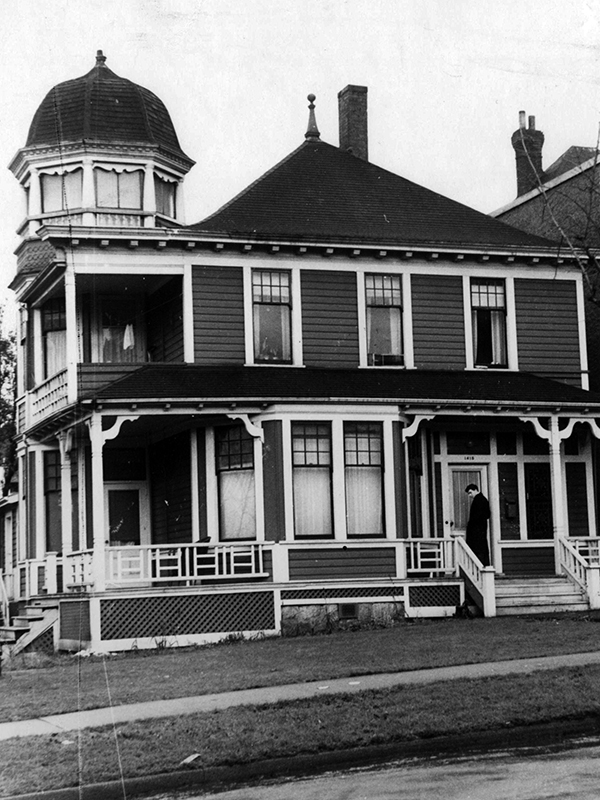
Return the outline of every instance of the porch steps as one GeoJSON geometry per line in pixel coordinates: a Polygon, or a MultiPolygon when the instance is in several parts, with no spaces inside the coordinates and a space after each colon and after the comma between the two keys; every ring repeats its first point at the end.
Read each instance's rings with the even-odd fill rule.
{"type": "Polygon", "coordinates": [[[566,578],[557,576],[544,578],[540,577],[512,578],[497,577],[495,582],[496,598],[496,612],[498,616],[576,611],[584,611],[589,609],[588,601],[583,592],[579,590],[566,578]]]}
{"type": "Polygon", "coordinates": [[[52,601],[25,606],[23,614],[13,617],[10,625],[0,626],[0,642],[5,645],[2,649],[2,660],[5,661],[21,652],[52,628],[58,619],[58,604],[52,601]]]}

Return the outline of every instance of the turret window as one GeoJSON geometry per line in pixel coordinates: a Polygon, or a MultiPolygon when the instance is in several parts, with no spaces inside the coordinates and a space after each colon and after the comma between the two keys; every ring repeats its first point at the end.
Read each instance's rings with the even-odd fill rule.
{"type": "Polygon", "coordinates": [[[40,175],[41,181],[42,205],[43,212],[66,211],[81,207],[82,197],[82,177],[83,173],[81,169],[61,174],[44,174],[40,175]]]}
{"type": "Polygon", "coordinates": [[[97,206],[101,208],[134,209],[140,209],[142,205],[142,193],[143,173],[139,170],[129,172],[125,171],[119,172],[112,170],[96,169],[95,174],[97,206]]]}
{"type": "Polygon", "coordinates": [[[158,214],[174,218],[176,217],[176,185],[174,182],[165,180],[155,174],[155,190],[156,210],[158,214]]]}

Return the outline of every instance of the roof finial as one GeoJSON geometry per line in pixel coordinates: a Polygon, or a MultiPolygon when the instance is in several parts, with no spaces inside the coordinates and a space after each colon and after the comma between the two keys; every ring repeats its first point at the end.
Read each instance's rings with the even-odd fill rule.
{"type": "Polygon", "coordinates": [[[316,141],[320,140],[320,133],[317,126],[315,115],[315,104],[314,106],[315,95],[311,93],[306,97],[309,101],[309,116],[308,127],[304,138],[309,141],[316,141]]]}
{"type": "Polygon", "coordinates": [[[104,55],[102,50],[97,50],[96,59],[96,65],[98,66],[103,66],[107,59],[104,55]]]}

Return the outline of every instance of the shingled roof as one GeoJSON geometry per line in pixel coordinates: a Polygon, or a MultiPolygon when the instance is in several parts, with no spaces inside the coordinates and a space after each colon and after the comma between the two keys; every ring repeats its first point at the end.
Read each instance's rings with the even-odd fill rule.
{"type": "Polygon", "coordinates": [[[514,403],[530,405],[600,405],[600,396],[575,387],[526,373],[485,371],[466,372],[462,371],[290,368],[255,367],[251,369],[241,366],[208,367],[182,364],[149,364],[98,391],[89,393],[88,397],[103,400],[139,401],[157,399],[161,401],[192,400],[196,402],[216,400],[243,400],[265,402],[278,400],[365,401],[417,402],[514,403]]]}
{"type": "Polygon", "coordinates": [[[261,239],[324,241],[338,240],[387,245],[443,245],[485,248],[499,247],[509,249],[554,247],[548,240],[521,231],[322,141],[310,138],[284,159],[215,213],[191,227],[196,230],[225,236],[261,239]]]}
{"type": "Polygon", "coordinates": [[[157,145],[172,154],[193,164],[192,160],[182,151],[170,116],[162,100],[149,90],[115,74],[106,65],[106,57],[98,50],[95,66],[84,76],[58,84],[46,96],[35,113],[28,135],[27,146],[46,145],[55,146],[69,142],[113,142],[157,145]]]}

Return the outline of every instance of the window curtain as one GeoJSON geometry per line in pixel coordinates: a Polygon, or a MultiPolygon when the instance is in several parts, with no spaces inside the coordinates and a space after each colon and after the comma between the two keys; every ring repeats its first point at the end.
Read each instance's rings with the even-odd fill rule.
{"type": "Polygon", "coordinates": [[[291,361],[291,346],[290,313],[289,306],[281,304],[254,304],[254,336],[255,356],[256,360],[265,361],[291,361]]]}
{"type": "Polygon", "coordinates": [[[372,306],[367,308],[368,352],[372,354],[393,355],[402,355],[402,350],[401,310],[396,307],[376,307],[372,306]]]}
{"type": "Polygon", "coordinates": [[[220,538],[229,540],[246,539],[254,539],[256,535],[256,518],[254,476],[254,470],[232,470],[219,473],[220,507],[220,538]]]}
{"type": "Polygon", "coordinates": [[[333,534],[331,497],[331,480],[329,467],[313,467],[301,468],[295,467],[293,478],[295,532],[297,537],[329,537],[333,534]]]}
{"type": "Polygon", "coordinates": [[[44,334],[45,342],[45,377],[48,378],[60,371],[66,368],[66,330],[62,330],[50,331],[44,334]]]}
{"type": "Polygon", "coordinates": [[[372,467],[364,466],[350,467],[346,466],[346,482],[347,532],[349,536],[356,535],[383,535],[384,531],[383,520],[383,507],[382,476],[380,467],[372,467]]]}

